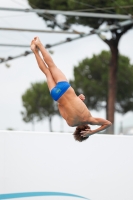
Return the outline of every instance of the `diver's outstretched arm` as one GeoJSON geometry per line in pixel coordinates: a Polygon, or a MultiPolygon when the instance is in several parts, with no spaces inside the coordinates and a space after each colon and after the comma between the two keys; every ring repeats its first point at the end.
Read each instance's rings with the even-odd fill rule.
{"type": "Polygon", "coordinates": [[[96,129],[93,130],[89,129],[84,130],[86,131],[81,131],[81,135],[84,137],[88,137],[88,136],[104,130],[111,126],[113,124],[109,121],[101,118],[97,118],[91,117],[89,119],[89,124],[94,125],[100,125],[100,127],[96,129]]]}

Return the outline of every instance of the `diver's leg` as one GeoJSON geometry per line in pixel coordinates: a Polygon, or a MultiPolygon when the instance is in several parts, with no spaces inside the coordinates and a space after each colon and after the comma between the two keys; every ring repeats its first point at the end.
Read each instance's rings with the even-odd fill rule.
{"type": "Polygon", "coordinates": [[[32,50],[34,54],[39,67],[41,70],[45,75],[47,79],[47,82],[49,90],[50,90],[55,87],[56,84],[50,71],[46,64],[41,57],[37,48],[35,44],[34,45],[34,41],[32,41],[31,44],[31,50],[32,50]]]}
{"type": "Polygon", "coordinates": [[[41,42],[38,37],[35,37],[34,40],[35,43],[39,49],[43,57],[44,61],[48,67],[55,81],[55,83],[62,81],[68,81],[66,77],[59,68],[58,69],[50,55],[41,42]]]}

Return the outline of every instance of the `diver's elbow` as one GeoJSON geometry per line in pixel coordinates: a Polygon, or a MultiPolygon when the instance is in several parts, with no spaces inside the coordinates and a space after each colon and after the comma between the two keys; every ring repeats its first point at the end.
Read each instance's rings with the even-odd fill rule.
{"type": "Polygon", "coordinates": [[[109,128],[112,124],[110,121],[107,121],[107,125],[109,128]]]}

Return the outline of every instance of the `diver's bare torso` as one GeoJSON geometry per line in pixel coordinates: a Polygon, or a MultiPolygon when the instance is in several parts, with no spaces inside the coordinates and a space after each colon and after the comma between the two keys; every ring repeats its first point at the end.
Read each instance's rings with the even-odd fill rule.
{"type": "Polygon", "coordinates": [[[76,126],[80,125],[87,124],[89,123],[89,119],[91,116],[91,115],[88,109],[81,99],[76,95],[72,87],[70,87],[60,98],[58,101],[58,106],[60,113],[62,116],[66,121],[69,126],[76,126]]]}

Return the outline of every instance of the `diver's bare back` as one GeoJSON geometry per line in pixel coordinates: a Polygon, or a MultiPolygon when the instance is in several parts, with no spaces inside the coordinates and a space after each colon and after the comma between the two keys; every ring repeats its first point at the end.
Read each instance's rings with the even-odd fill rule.
{"type": "Polygon", "coordinates": [[[62,116],[66,121],[69,126],[76,126],[80,125],[87,124],[89,123],[89,119],[91,116],[91,115],[88,109],[84,103],[75,93],[72,87],[70,87],[60,98],[58,101],[58,106],[60,113],[62,116]]]}

